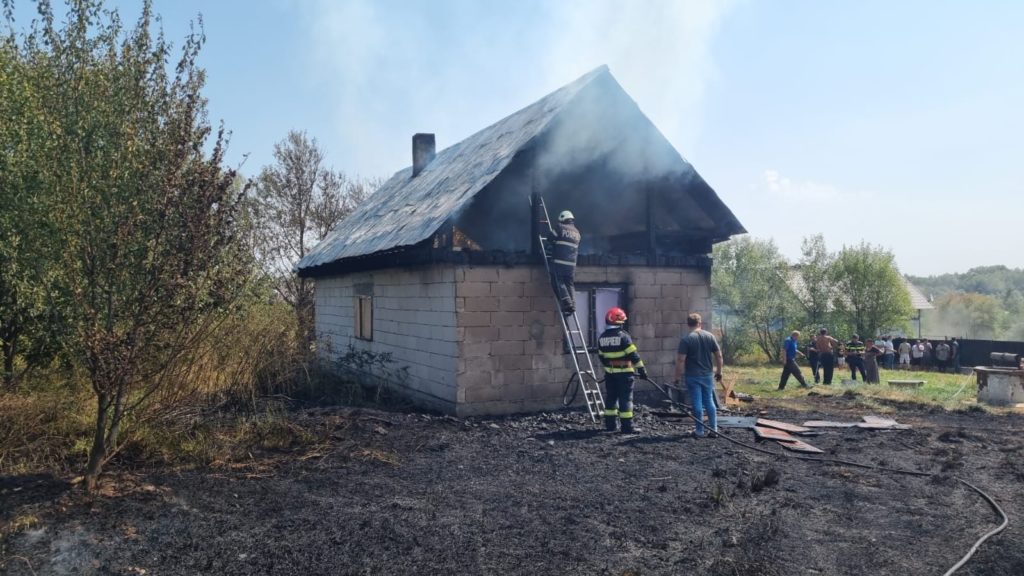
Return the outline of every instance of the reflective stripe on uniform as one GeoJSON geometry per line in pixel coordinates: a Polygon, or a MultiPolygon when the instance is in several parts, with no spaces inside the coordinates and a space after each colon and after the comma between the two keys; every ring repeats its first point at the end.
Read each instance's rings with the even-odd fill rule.
{"type": "Polygon", "coordinates": [[[614,374],[627,373],[631,374],[635,373],[635,372],[632,366],[628,367],[609,367],[611,366],[603,368],[606,374],[614,374]]]}
{"type": "Polygon", "coordinates": [[[575,267],[576,263],[575,262],[565,261],[566,260],[553,259],[552,261],[556,264],[564,265],[569,266],[575,267]]]}
{"type": "Polygon", "coordinates": [[[604,414],[604,416],[608,416],[613,417],[620,415],[617,409],[605,409],[604,414]]]}
{"type": "Polygon", "coordinates": [[[623,411],[619,413],[619,418],[622,419],[632,419],[633,417],[633,412],[634,411],[631,410],[627,411],[623,411]]]}
{"type": "Polygon", "coordinates": [[[555,244],[563,245],[572,247],[576,247],[577,245],[578,244],[569,241],[557,240],[556,239],[555,244]]]}

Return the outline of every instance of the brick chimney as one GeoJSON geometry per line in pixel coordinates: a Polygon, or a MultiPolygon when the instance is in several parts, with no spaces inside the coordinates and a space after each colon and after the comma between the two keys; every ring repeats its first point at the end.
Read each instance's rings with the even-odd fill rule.
{"type": "Polygon", "coordinates": [[[412,141],[413,157],[413,177],[417,176],[434,158],[436,149],[435,135],[431,133],[418,133],[413,135],[412,141]]]}

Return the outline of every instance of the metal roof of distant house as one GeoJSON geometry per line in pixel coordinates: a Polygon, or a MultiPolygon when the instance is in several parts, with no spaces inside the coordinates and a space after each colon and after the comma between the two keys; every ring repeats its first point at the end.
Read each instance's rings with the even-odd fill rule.
{"type": "MultiPolygon", "coordinates": [[[[443,226],[452,215],[457,214],[465,207],[512,162],[516,154],[544,133],[563,109],[587,87],[599,79],[612,79],[607,66],[601,66],[517,112],[443,150],[415,177],[411,166],[398,172],[369,197],[367,202],[346,218],[295,266],[300,273],[346,259],[382,253],[415,245],[428,239],[443,226]]],[[[742,226],[736,221],[732,229],[742,232],[742,226]]],[[[735,217],[722,204],[730,219],[735,217]]]]}
{"type": "Polygon", "coordinates": [[[912,308],[918,310],[933,309],[934,307],[926,296],[914,285],[905,277],[901,275],[901,278],[905,286],[911,301],[912,308]]]}

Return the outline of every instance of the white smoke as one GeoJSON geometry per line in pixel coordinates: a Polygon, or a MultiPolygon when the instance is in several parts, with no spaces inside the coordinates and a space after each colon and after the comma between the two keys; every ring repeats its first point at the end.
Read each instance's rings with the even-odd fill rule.
{"type": "Polygon", "coordinates": [[[336,117],[315,131],[346,169],[365,174],[388,174],[410,164],[410,136],[415,132],[436,132],[440,150],[547,94],[601,64],[608,64],[613,75],[685,158],[698,140],[703,97],[715,73],[712,46],[716,31],[733,6],[732,1],[716,2],[693,0],[586,0],[477,2],[466,0],[446,2],[345,0],[321,0],[306,14],[323,84],[323,97],[335,100],[336,117]]]}

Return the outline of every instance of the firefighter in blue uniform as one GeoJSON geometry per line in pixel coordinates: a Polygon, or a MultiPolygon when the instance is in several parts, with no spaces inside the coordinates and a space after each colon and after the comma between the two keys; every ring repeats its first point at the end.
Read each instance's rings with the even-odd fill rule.
{"type": "Polygon", "coordinates": [[[575,312],[575,297],[574,278],[581,235],[575,226],[573,213],[567,210],[559,213],[557,229],[551,227],[548,239],[553,245],[553,251],[551,261],[553,276],[552,281],[562,309],[562,314],[571,314],[575,312]]]}
{"type": "Polygon", "coordinates": [[[607,329],[599,336],[599,358],[604,369],[606,393],[604,398],[606,408],[604,413],[605,427],[607,431],[616,431],[617,420],[621,421],[621,433],[626,434],[634,433],[632,399],[635,375],[639,375],[641,379],[647,379],[646,369],[629,334],[622,328],[627,319],[626,314],[621,308],[613,307],[606,314],[607,329]]]}

